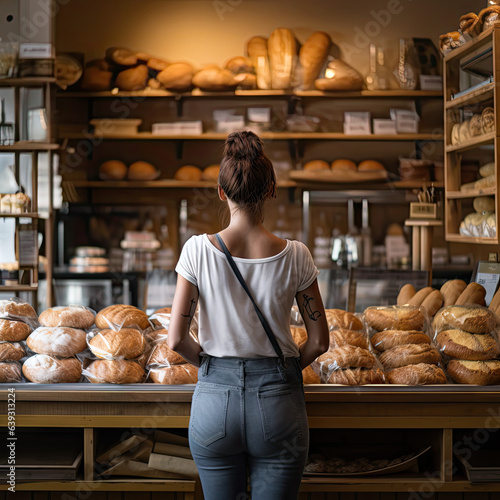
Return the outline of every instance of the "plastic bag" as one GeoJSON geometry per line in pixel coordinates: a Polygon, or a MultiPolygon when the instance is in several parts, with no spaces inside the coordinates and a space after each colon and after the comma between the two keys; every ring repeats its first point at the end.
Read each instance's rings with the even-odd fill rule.
{"type": "Polygon", "coordinates": [[[24,347],[18,342],[0,342],[0,362],[11,361],[19,361],[26,356],[26,352],[24,347]]]}
{"type": "Polygon", "coordinates": [[[80,329],[65,327],[39,327],[30,334],[26,340],[26,345],[33,353],[44,354],[51,356],[64,357],[70,357],[87,349],[86,336],[86,332],[80,329]]]}
{"type": "Polygon", "coordinates": [[[485,307],[474,304],[459,306],[454,305],[445,307],[439,310],[432,323],[432,329],[435,335],[442,331],[456,329],[475,334],[481,334],[490,333],[500,326],[500,321],[494,312],[485,307]]]}
{"type": "Polygon", "coordinates": [[[33,329],[30,325],[21,321],[5,319],[0,319],[0,341],[10,341],[12,342],[25,340],[31,333],[33,329]]]}
{"type": "Polygon", "coordinates": [[[116,359],[112,360],[104,359],[100,359],[91,362],[82,370],[82,374],[92,383],[110,383],[119,384],[142,383],[145,378],[145,372],[143,368],[137,361],[122,359],[116,359]]]}
{"type": "Polygon", "coordinates": [[[124,328],[136,328],[142,331],[146,330],[151,327],[148,317],[144,312],[134,306],[126,305],[113,305],[105,308],[98,312],[95,318],[95,324],[98,329],[110,329],[118,331],[124,328]]]}
{"type": "Polygon", "coordinates": [[[39,326],[38,320],[38,316],[34,308],[27,302],[26,302],[16,297],[5,300],[0,300],[0,318],[3,319],[23,322],[29,325],[33,330],[39,326]]]}
{"type": "Polygon", "coordinates": [[[370,337],[370,342],[374,349],[380,353],[388,350],[394,347],[407,344],[424,344],[431,345],[431,337],[422,331],[412,330],[405,331],[403,330],[384,330],[386,331],[376,332],[370,337]]]}
{"type": "Polygon", "coordinates": [[[101,359],[113,360],[114,359],[135,359],[141,356],[145,351],[147,344],[144,333],[136,328],[124,328],[117,330],[108,328],[100,330],[96,329],[88,332],[86,337],[88,346],[93,355],[101,359]]]}
{"type": "Polygon", "coordinates": [[[373,368],[352,368],[337,370],[335,370],[325,375],[322,379],[323,382],[328,384],[345,385],[353,386],[373,384],[385,384],[385,379],[383,371],[378,366],[373,368]]]}
{"type": "Polygon", "coordinates": [[[186,363],[186,361],[182,356],[171,349],[170,348],[167,343],[167,333],[165,329],[155,331],[155,333],[162,332],[166,332],[161,334],[162,341],[154,343],[147,362],[145,365],[149,367],[154,366],[166,366],[182,364],[186,363]]]}
{"type": "Polygon", "coordinates": [[[82,373],[82,363],[77,357],[63,358],[58,358],[42,354],[37,354],[26,359],[22,367],[22,372],[26,379],[35,383],[72,383],[80,381],[82,373]]]}
{"type": "Polygon", "coordinates": [[[338,309],[326,309],[325,312],[327,322],[330,330],[340,329],[345,330],[354,330],[359,331],[364,330],[364,325],[361,319],[354,314],[338,309]]]}
{"type": "Polygon", "coordinates": [[[400,367],[390,370],[385,373],[386,380],[391,384],[415,386],[416,385],[425,385],[446,384],[448,381],[445,373],[441,367],[437,365],[425,363],[419,363],[400,367]]]}
{"type": "Polygon", "coordinates": [[[40,314],[39,318],[39,322],[42,326],[49,327],[64,327],[75,328],[81,330],[89,330],[94,324],[96,314],[94,310],[87,307],[76,305],[69,305],[67,306],[59,306],[47,309],[40,314]]]}
{"type": "Polygon", "coordinates": [[[21,363],[15,361],[0,361],[0,383],[18,383],[22,381],[21,363]]]}
{"type": "Polygon", "coordinates": [[[148,373],[148,378],[157,384],[167,384],[171,385],[184,384],[195,384],[198,380],[197,374],[198,372],[198,368],[188,363],[151,368],[148,373]]]}
{"type": "Polygon", "coordinates": [[[364,320],[368,326],[377,331],[390,330],[409,330],[424,331],[427,324],[427,319],[425,314],[419,307],[413,306],[386,306],[382,307],[370,307],[364,310],[364,320]]]}

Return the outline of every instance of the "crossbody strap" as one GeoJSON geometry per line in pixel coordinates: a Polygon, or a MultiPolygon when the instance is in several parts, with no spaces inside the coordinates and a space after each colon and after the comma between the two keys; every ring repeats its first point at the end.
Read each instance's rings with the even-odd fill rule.
{"type": "Polygon", "coordinates": [[[249,297],[253,305],[257,315],[275,351],[282,362],[284,362],[284,356],[282,351],[271,328],[259,308],[255,301],[229,251],[219,234],[215,234],[218,242],[226,256],[228,261],[238,280],[249,297]]]}

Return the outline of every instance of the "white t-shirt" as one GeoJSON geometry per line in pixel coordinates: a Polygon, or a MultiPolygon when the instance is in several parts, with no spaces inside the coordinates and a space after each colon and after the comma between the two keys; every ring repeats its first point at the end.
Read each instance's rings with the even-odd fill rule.
{"type": "MultiPolygon", "coordinates": [[[[206,234],[191,237],[184,245],[175,271],[199,288],[199,342],[204,352],[215,357],[242,357],[246,358],[277,357],[271,344],[248,296],[234,274],[224,253],[214,246],[206,234]]],[[[233,258],[256,302],[270,326],[283,352],[286,357],[297,357],[299,352],[290,332],[290,314],[295,296],[298,292],[307,288],[314,282],[319,272],[307,247],[299,241],[287,240],[286,248],[279,253],[270,257],[257,259],[233,258]]]]}

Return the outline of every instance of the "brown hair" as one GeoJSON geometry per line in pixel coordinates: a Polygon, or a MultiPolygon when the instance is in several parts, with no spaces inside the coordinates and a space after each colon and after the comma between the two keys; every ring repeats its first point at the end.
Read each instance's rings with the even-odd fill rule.
{"type": "Polygon", "coordinates": [[[227,138],[221,162],[218,182],[228,199],[235,203],[242,210],[255,214],[261,211],[265,199],[276,197],[276,177],[272,163],[263,151],[263,145],[261,139],[251,131],[232,132],[227,138]]]}

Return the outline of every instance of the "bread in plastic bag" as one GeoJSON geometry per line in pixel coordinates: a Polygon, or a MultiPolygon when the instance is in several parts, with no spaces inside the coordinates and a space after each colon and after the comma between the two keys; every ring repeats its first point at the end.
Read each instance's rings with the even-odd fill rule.
{"type": "Polygon", "coordinates": [[[336,384],[354,386],[373,384],[385,384],[385,379],[383,371],[377,367],[372,368],[350,368],[331,371],[325,378],[324,382],[328,384],[336,384]]]}
{"type": "Polygon", "coordinates": [[[409,365],[413,365],[421,363],[438,365],[442,361],[439,352],[434,346],[427,344],[407,344],[405,345],[400,345],[387,350],[380,355],[379,360],[385,370],[389,370],[409,365]]]}
{"type": "Polygon", "coordinates": [[[70,357],[87,349],[86,336],[86,332],[80,329],[65,327],[39,327],[30,334],[26,340],[26,344],[31,351],[40,354],[45,354],[50,356],[65,357],[70,357]]]}
{"type": "Polygon", "coordinates": [[[369,345],[367,337],[363,331],[357,330],[339,329],[334,330],[330,330],[329,335],[329,349],[333,349],[337,347],[340,347],[348,345],[359,347],[364,349],[368,349],[369,345]]]}
{"type": "Polygon", "coordinates": [[[10,341],[12,342],[25,340],[29,336],[33,329],[30,325],[21,321],[12,320],[4,319],[0,319],[0,341],[10,341]]]}
{"type": "Polygon", "coordinates": [[[16,297],[4,300],[0,300],[0,318],[10,320],[21,321],[29,325],[30,327],[35,328],[38,326],[38,316],[34,308],[27,302],[26,302],[16,297]]]}
{"type": "Polygon", "coordinates": [[[490,333],[499,326],[499,321],[495,313],[487,308],[477,305],[472,304],[460,306],[448,306],[441,309],[436,315],[432,324],[432,329],[435,334],[445,330],[451,330],[456,329],[471,333],[478,334],[490,333]]]}
{"type": "Polygon", "coordinates": [[[325,312],[327,322],[330,330],[334,329],[357,330],[363,330],[364,328],[363,322],[354,314],[340,309],[326,309],[325,312]]]}
{"type": "Polygon", "coordinates": [[[21,366],[20,362],[14,361],[2,361],[0,364],[0,383],[18,383],[22,381],[21,366]]]}
{"type": "Polygon", "coordinates": [[[376,360],[372,353],[366,349],[349,345],[345,345],[328,351],[319,356],[313,363],[313,368],[319,368],[316,372],[328,373],[335,370],[349,368],[373,368],[376,364],[376,360]]]}
{"type": "Polygon", "coordinates": [[[91,309],[87,307],[76,305],[69,305],[67,306],[58,306],[47,309],[40,314],[39,318],[39,322],[42,326],[49,327],[68,327],[82,330],[86,330],[92,327],[94,324],[96,313],[91,309]]]}
{"type": "Polygon", "coordinates": [[[303,318],[302,317],[299,310],[298,306],[294,305],[293,307],[292,305],[291,311],[290,322],[292,326],[304,326],[303,318]]]}
{"type": "Polygon", "coordinates": [[[303,382],[303,384],[307,385],[314,384],[320,384],[321,382],[319,375],[315,373],[311,365],[309,365],[304,369],[302,370],[303,382]]]}
{"type": "Polygon", "coordinates": [[[0,342],[0,361],[19,361],[26,356],[26,352],[23,346],[18,342],[9,342],[3,341],[5,342],[0,342]]]}
{"type": "Polygon", "coordinates": [[[290,328],[293,339],[295,343],[299,346],[306,341],[308,337],[306,329],[302,327],[295,326],[291,326],[290,328]]]}
{"type": "Polygon", "coordinates": [[[36,383],[72,383],[80,381],[82,372],[82,365],[80,360],[75,357],[67,358],[57,358],[53,356],[49,356],[44,354],[37,354],[26,359],[22,367],[22,372],[25,378],[30,381],[36,383]]]}
{"type": "Polygon", "coordinates": [[[482,361],[458,360],[454,359],[449,361],[447,368],[448,375],[458,384],[491,385],[495,385],[500,384],[500,361],[496,360],[482,361]]]}
{"type": "Polygon", "coordinates": [[[170,348],[166,341],[156,343],[153,347],[147,362],[147,366],[154,365],[166,365],[168,366],[172,365],[183,364],[187,362],[182,356],[171,349],[170,348]]]}
{"type": "Polygon", "coordinates": [[[188,363],[174,365],[150,368],[148,376],[155,384],[166,384],[170,385],[183,384],[195,384],[198,380],[197,374],[198,372],[198,368],[188,363]]]}
{"type": "Polygon", "coordinates": [[[171,314],[171,307],[166,307],[156,310],[149,318],[150,322],[154,328],[160,327],[168,330],[170,322],[171,314]]]}
{"type": "Polygon", "coordinates": [[[145,372],[141,365],[135,361],[123,359],[116,359],[112,360],[104,359],[100,359],[91,362],[81,373],[92,383],[106,383],[123,384],[140,383],[144,381],[145,376],[145,372]]]}
{"type": "Polygon", "coordinates": [[[133,306],[120,304],[107,307],[98,312],[95,318],[95,324],[98,329],[111,329],[117,331],[126,328],[137,328],[142,331],[146,330],[147,328],[151,327],[148,317],[143,311],[133,306]]]}
{"type": "Polygon", "coordinates": [[[446,384],[447,380],[446,376],[442,368],[434,364],[421,363],[398,367],[390,370],[385,373],[386,380],[391,384],[406,385],[414,386],[417,385],[442,384],[446,384]]]}
{"type": "Polygon", "coordinates": [[[108,328],[100,330],[93,330],[87,334],[87,343],[90,350],[97,358],[110,360],[123,358],[128,359],[134,359],[139,357],[144,351],[146,347],[146,342],[144,334],[136,328],[124,328],[117,330],[108,328]]]}
{"type": "Polygon", "coordinates": [[[405,331],[403,330],[385,330],[380,332],[376,332],[370,339],[371,344],[377,351],[382,352],[400,345],[411,344],[431,344],[431,338],[422,331],[412,330],[405,331]]]}
{"type": "Polygon", "coordinates": [[[426,317],[423,311],[419,307],[413,306],[384,306],[380,307],[370,307],[364,310],[364,321],[372,328],[377,331],[390,330],[412,330],[423,331],[426,324],[426,317]]]}
{"type": "Polygon", "coordinates": [[[475,334],[456,329],[444,330],[436,334],[435,343],[440,352],[448,358],[475,361],[495,360],[500,353],[500,346],[497,335],[488,333],[480,334],[475,334]]]}

